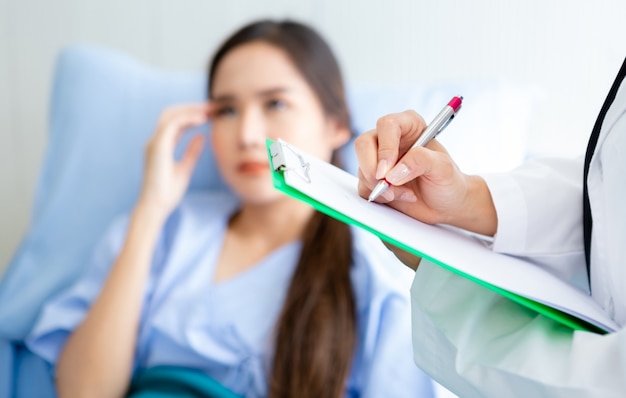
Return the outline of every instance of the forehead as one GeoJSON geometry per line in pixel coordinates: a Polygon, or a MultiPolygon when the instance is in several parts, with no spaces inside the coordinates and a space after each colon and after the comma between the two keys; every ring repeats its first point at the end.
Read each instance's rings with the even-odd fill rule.
{"type": "Polygon", "coordinates": [[[302,88],[308,89],[308,85],[298,70],[285,52],[281,48],[259,41],[240,45],[231,50],[223,57],[216,70],[212,84],[212,95],[217,96],[227,94],[235,94],[280,87],[293,89],[302,88]]]}

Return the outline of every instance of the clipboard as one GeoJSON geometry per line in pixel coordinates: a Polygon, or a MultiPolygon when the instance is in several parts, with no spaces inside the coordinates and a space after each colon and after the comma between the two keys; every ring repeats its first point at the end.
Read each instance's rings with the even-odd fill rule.
{"type": "Polygon", "coordinates": [[[493,252],[484,241],[472,234],[452,227],[425,224],[385,205],[367,201],[357,194],[358,178],[281,140],[273,141],[267,138],[266,145],[270,160],[274,187],[286,194],[308,204],[317,210],[345,223],[358,226],[376,235],[381,239],[406,251],[443,267],[574,330],[582,330],[603,334],[617,331],[619,327],[587,293],[563,281],[538,265],[516,257],[493,252]]]}

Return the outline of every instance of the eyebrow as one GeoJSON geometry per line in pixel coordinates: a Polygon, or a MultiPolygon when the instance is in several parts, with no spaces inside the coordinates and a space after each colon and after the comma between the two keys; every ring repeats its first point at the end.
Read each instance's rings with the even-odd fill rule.
{"type": "MultiPolygon", "coordinates": [[[[255,97],[259,97],[261,98],[268,97],[279,94],[291,91],[286,87],[277,87],[273,88],[259,91],[260,92],[255,93],[255,97]]],[[[236,96],[229,94],[217,96],[211,98],[211,101],[218,102],[233,102],[236,100],[236,96]]]]}

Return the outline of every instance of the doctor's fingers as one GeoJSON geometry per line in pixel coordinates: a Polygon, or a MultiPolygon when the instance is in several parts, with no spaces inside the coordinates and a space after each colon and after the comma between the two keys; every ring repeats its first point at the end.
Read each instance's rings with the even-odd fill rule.
{"type": "MultiPolygon", "coordinates": [[[[359,195],[367,199],[370,193],[382,178],[377,178],[376,169],[378,161],[378,138],[376,130],[371,130],[357,137],[354,144],[357,158],[359,164],[358,177],[359,181],[358,188],[359,195]]],[[[387,203],[395,200],[413,202],[415,201],[415,195],[411,189],[401,186],[390,186],[375,201],[381,203],[387,203]]]]}
{"type": "MultiPolygon", "coordinates": [[[[409,188],[402,186],[389,186],[379,197],[375,199],[375,202],[380,203],[389,203],[394,201],[405,202],[415,202],[417,198],[414,192],[409,188]]],[[[360,169],[358,173],[359,178],[358,189],[358,195],[367,200],[373,188],[370,184],[365,184],[365,179],[360,169]]],[[[378,183],[377,179],[374,183],[378,183]]]]}
{"type": "MultiPolygon", "coordinates": [[[[354,143],[355,151],[359,166],[358,173],[359,185],[358,190],[360,196],[367,198],[375,186],[378,182],[376,175],[376,169],[378,161],[378,147],[376,130],[371,130],[357,137],[354,143]]],[[[383,203],[393,200],[393,194],[388,189],[375,201],[383,203]]]]}
{"type": "Polygon", "coordinates": [[[424,120],[419,114],[412,110],[408,110],[403,112],[391,114],[381,117],[377,122],[376,129],[378,152],[378,162],[376,170],[376,177],[379,179],[383,178],[395,164],[400,156],[408,150],[426,127],[424,120]]]}
{"type": "Polygon", "coordinates": [[[421,177],[426,178],[441,185],[446,185],[448,181],[452,181],[454,176],[458,169],[443,146],[440,145],[436,140],[432,140],[426,147],[416,147],[407,152],[400,160],[387,174],[385,178],[390,183],[395,186],[400,186],[421,177]]]}
{"type": "Polygon", "coordinates": [[[354,146],[355,151],[359,167],[360,175],[359,180],[363,179],[363,183],[368,187],[373,188],[377,181],[376,174],[376,169],[378,161],[378,138],[376,134],[376,130],[371,130],[362,134],[355,139],[354,146]]]}

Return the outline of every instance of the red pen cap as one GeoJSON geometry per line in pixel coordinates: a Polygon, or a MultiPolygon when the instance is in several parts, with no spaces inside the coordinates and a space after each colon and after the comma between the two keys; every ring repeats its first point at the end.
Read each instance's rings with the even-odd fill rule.
{"type": "Polygon", "coordinates": [[[456,96],[452,98],[448,104],[454,111],[456,113],[461,108],[463,96],[456,96]]]}

